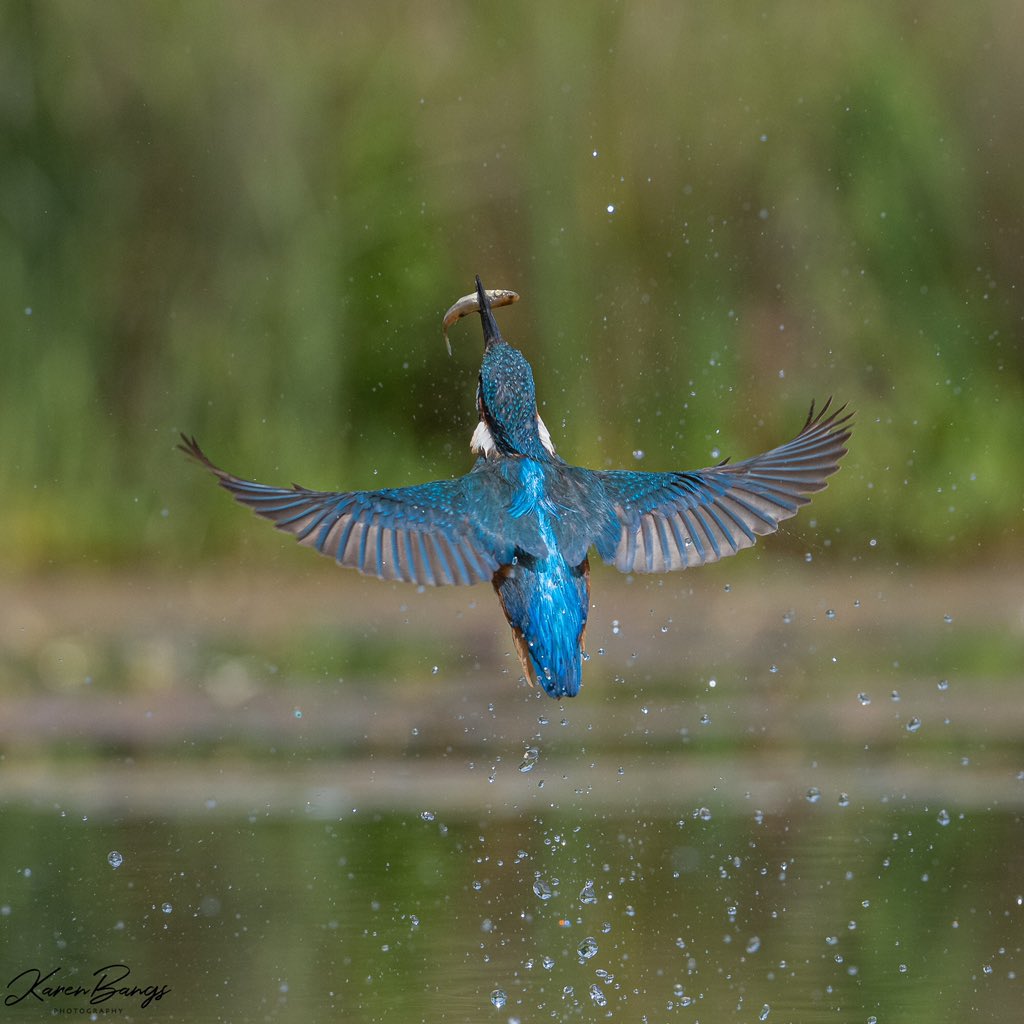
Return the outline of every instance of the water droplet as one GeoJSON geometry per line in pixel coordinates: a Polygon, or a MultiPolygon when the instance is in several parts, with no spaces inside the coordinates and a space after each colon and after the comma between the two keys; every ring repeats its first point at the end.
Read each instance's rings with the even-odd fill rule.
{"type": "Polygon", "coordinates": [[[809,803],[816,803],[820,801],[821,797],[821,790],[817,787],[812,787],[807,790],[806,798],[809,803]]]}
{"type": "Polygon", "coordinates": [[[598,951],[598,945],[596,941],[592,936],[587,936],[579,945],[577,949],[578,956],[581,963],[585,962],[595,956],[598,951]]]}
{"type": "Polygon", "coordinates": [[[711,716],[706,713],[701,716],[699,721],[700,725],[705,726],[709,725],[711,722],[711,716]]]}
{"type": "Polygon", "coordinates": [[[947,613],[943,616],[943,620],[945,624],[952,624],[953,620],[953,616],[947,613]]]}
{"type": "Polygon", "coordinates": [[[862,706],[870,705],[871,701],[870,696],[866,693],[862,692],[858,694],[858,700],[862,706]]]}
{"type": "Polygon", "coordinates": [[[596,983],[592,983],[589,989],[590,996],[595,1005],[602,1007],[606,1006],[607,1000],[601,988],[596,983]]]}
{"type": "Polygon", "coordinates": [[[421,819],[425,821],[430,822],[435,820],[435,813],[429,810],[423,810],[420,815],[421,819]]]}
{"type": "Polygon", "coordinates": [[[635,460],[640,461],[644,459],[645,455],[645,451],[641,449],[637,449],[632,452],[632,455],[635,460]]]}
{"type": "Polygon", "coordinates": [[[951,818],[947,810],[945,809],[941,809],[937,816],[937,822],[942,826],[947,826],[950,824],[951,818]]]}
{"type": "Polygon", "coordinates": [[[712,813],[710,809],[702,806],[698,810],[694,812],[694,817],[706,822],[712,820],[712,813]]]}
{"type": "Polygon", "coordinates": [[[303,711],[297,707],[293,709],[293,717],[296,719],[301,719],[303,716],[303,711]]]}
{"type": "Polygon", "coordinates": [[[124,859],[121,853],[115,850],[108,853],[107,860],[111,867],[116,870],[118,868],[122,865],[124,859]]]}
{"type": "Polygon", "coordinates": [[[545,955],[541,961],[542,967],[546,970],[550,970],[555,966],[555,961],[551,956],[545,955]]]}
{"type": "Polygon", "coordinates": [[[582,904],[589,905],[596,904],[599,900],[595,892],[593,880],[587,880],[579,895],[579,899],[582,904]]]}
{"type": "Polygon", "coordinates": [[[616,213],[616,208],[613,203],[606,206],[606,211],[609,215],[616,213]]]}
{"type": "Polygon", "coordinates": [[[899,973],[904,974],[908,973],[908,966],[902,963],[898,965],[898,969],[899,973]]]}
{"type": "Polygon", "coordinates": [[[505,1006],[507,999],[506,993],[500,989],[494,989],[490,995],[490,1001],[496,1009],[500,1009],[505,1006]]]}
{"type": "Polygon", "coordinates": [[[949,686],[948,679],[941,679],[937,684],[937,689],[940,691],[944,691],[948,690],[949,686]]]}
{"type": "Polygon", "coordinates": [[[783,623],[788,625],[794,621],[795,615],[795,610],[787,610],[783,615],[783,623]]]}
{"type": "Polygon", "coordinates": [[[546,901],[551,899],[553,895],[553,891],[550,885],[542,877],[537,876],[534,881],[532,886],[534,894],[542,900],[546,901]]]}
{"type": "Polygon", "coordinates": [[[435,676],[439,674],[440,668],[439,670],[439,666],[435,665],[434,665],[431,670],[431,674],[435,676]]]}
{"type": "Polygon", "coordinates": [[[849,795],[845,792],[841,792],[838,799],[838,806],[844,808],[849,806],[850,802],[849,795]]]}
{"type": "Polygon", "coordinates": [[[763,1006],[758,1017],[759,1021],[766,1021],[768,1018],[771,1010],[770,1005],[766,1003],[763,1006]]]}
{"type": "Polygon", "coordinates": [[[536,765],[539,755],[538,747],[528,747],[524,752],[523,759],[518,768],[521,773],[531,772],[536,765]]]}
{"type": "Polygon", "coordinates": [[[836,616],[835,610],[830,608],[826,612],[826,619],[830,621],[835,620],[836,616]]]}
{"type": "Polygon", "coordinates": [[[901,696],[898,690],[894,690],[891,692],[890,699],[894,702],[898,702],[901,700],[901,696]]]}
{"type": "Polygon", "coordinates": [[[168,902],[162,903],[161,909],[164,914],[171,914],[173,910],[173,906],[168,902]]]}
{"type": "Polygon", "coordinates": [[[746,952],[749,954],[756,954],[761,949],[761,939],[757,936],[752,936],[748,941],[746,948],[746,952]]]}
{"type": "Polygon", "coordinates": [[[912,717],[906,724],[906,730],[910,733],[916,733],[920,729],[922,724],[920,719],[916,717],[912,717]]]}
{"type": "Polygon", "coordinates": [[[813,561],[813,556],[811,552],[807,552],[804,557],[805,562],[809,563],[813,561]]]}
{"type": "Polygon", "coordinates": [[[776,664],[771,664],[769,667],[769,672],[772,674],[777,674],[779,670],[776,664]]]}

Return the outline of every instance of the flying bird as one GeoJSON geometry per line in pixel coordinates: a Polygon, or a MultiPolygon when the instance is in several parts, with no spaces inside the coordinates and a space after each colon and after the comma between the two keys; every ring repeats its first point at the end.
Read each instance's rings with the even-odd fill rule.
{"type": "Polygon", "coordinates": [[[710,563],[753,545],[758,536],[772,533],[824,486],[845,452],[853,415],[827,401],[817,413],[813,403],[804,426],[792,440],[754,458],[693,471],[649,472],[626,470],[600,471],[569,465],[558,455],[538,410],[533,372],[523,354],[503,340],[491,309],[518,300],[514,291],[486,291],[477,276],[475,293],[458,300],[444,316],[444,332],[464,314],[481,314],[484,348],[476,397],[479,418],[470,443],[477,460],[466,476],[411,486],[364,491],[321,492],[294,485],[286,489],[240,479],[211,463],[194,438],[182,435],[181,449],[212,472],[231,496],[305,545],[367,575],[430,586],[492,582],[508,621],[525,677],[555,698],[576,696],[580,688],[590,585],[589,550],[624,573],[658,573],[710,563]]]}

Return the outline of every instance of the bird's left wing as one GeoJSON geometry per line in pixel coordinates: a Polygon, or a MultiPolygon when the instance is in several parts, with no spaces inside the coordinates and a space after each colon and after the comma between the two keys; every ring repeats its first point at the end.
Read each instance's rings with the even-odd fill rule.
{"type": "Polygon", "coordinates": [[[399,488],[335,493],[313,491],[297,485],[281,488],[240,479],[212,464],[193,438],[182,436],[181,450],[209,469],[231,496],[306,546],[335,559],[339,564],[379,578],[430,585],[471,584],[490,580],[506,554],[475,526],[470,511],[477,491],[493,482],[477,473],[455,479],[399,488]]]}
{"type": "Polygon", "coordinates": [[[793,516],[809,499],[808,495],[826,487],[826,478],[836,471],[851,432],[851,416],[843,406],[829,414],[830,399],[816,415],[813,404],[804,427],[792,441],[750,459],[691,472],[652,473],[625,471],[595,472],[615,517],[596,543],[599,555],[622,572],[661,572],[712,562],[754,545],[757,536],[776,532],[781,521],[793,516]]]}

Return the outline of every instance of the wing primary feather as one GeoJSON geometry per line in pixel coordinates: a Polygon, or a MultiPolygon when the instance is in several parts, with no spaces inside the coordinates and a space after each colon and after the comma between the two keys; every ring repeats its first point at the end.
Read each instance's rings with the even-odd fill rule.
{"type": "Polygon", "coordinates": [[[692,541],[687,542],[687,534],[682,531],[686,528],[682,518],[682,512],[678,511],[673,515],[667,518],[667,525],[671,529],[676,548],[679,554],[681,561],[680,567],[684,567],[689,564],[693,546],[692,541]]]}
{"type": "Polygon", "coordinates": [[[685,565],[685,558],[682,554],[671,531],[669,515],[661,514],[655,522],[662,554],[662,571],[670,571],[685,565]]]}
{"type": "Polygon", "coordinates": [[[653,517],[649,514],[641,517],[640,523],[641,527],[643,542],[643,550],[645,569],[648,573],[653,572],[654,558],[653,517]]]}
{"type": "Polygon", "coordinates": [[[473,476],[381,491],[319,492],[294,484],[288,489],[242,480],[212,464],[195,439],[182,434],[179,449],[208,469],[235,499],[312,549],[334,558],[338,564],[383,579],[406,580],[432,586],[443,584],[466,585],[490,579],[499,565],[491,540],[482,533],[466,511],[470,497],[480,491],[481,479],[473,476]]]}
{"type": "Polygon", "coordinates": [[[447,540],[450,556],[454,571],[456,583],[463,585],[468,585],[473,582],[467,568],[460,544],[454,542],[450,539],[447,540]]]}
{"type": "Polygon", "coordinates": [[[697,564],[705,562],[705,548],[699,536],[699,531],[695,528],[695,524],[691,521],[690,516],[686,510],[680,510],[678,514],[679,518],[691,541],[697,556],[697,564]]]}
{"type": "Polygon", "coordinates": [[[421,532],[416,532],[417,549],[420,557],[421,571],[420,576],[427,585],[436,585],[436,579],[433,567],[428,554],[424,534],[421,532]]]}
{"type": "MultiPolygon", "coordinates": [[[[778,521],[749,502],[740,497],[738,489],[728,495],[727,501],[739,506],[748,512],[758,520],[773,529],[778,525],[778,521]]],[[[736,520],[749,530],[752,528],[741,516],[736,520]]]]}
{"type": "MultiPolygon", "coordinates": [[[[717,527],[721,538],[725,542],[732,548],[732,554],[741,549],[727,526],[722,520],[718,513],[718,509],[714,505],[710,505],[698,510],[694,509],[695,513],[707,513],[717,527]]],[[[721,558],[721,554],[716,544],[716,552],[721,558]]]]}
{"type": "Polygon", "coordinates": [[[438,536],[431,533],[426,535],[426,539],[428,544],[428,548],[433,550],[435,558],[434,563],[436,570],[443,578],[443,582],[450,584],[454,582],[450,566],[446,557],[438,536]]]}
{"type": "Polygon", "coordinates": [[[403,577],[408,580],[412,581],[417,579],[417,576],[410,533],[407,528],[401,530],[401,544],[404,555],[404,566],[403,577]]]}
{"type": "Polygon", "coordinates": [[[372,562],[375,548],[374,534],[376,530],[375,516],[367,514],[362,521],[356,560],[354,567],[358,572],[368,575],[375,575],[372,562]]]}

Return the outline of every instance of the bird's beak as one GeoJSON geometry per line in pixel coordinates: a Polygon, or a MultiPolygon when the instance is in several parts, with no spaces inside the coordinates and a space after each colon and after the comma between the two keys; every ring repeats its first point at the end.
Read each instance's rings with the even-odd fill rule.
{"type": "Polygon", "coordinates": [[[503,342],[499,329],[493,315],[489,297],[478,274],[476,278],[477,294],[479,305],[479,310],[482,322],[485,352],[495,345],[503,342]]]}
{"type": "Polygon", "coordinates": [[[485,290],[477,276],[477,292],[464,296],[455,302],[446,312],[443,319],[443,335],[449,355],[451,355],[451,347],[448,337],[448,329],[462,317],[475,312],[480,312],[483,322],[484,331],[485,351],[493,345],[503,341],[491,311],[493,307],[503,306],[518,301],[519,296],[516,292],[504,289],[492,290],[485,290]]]}

